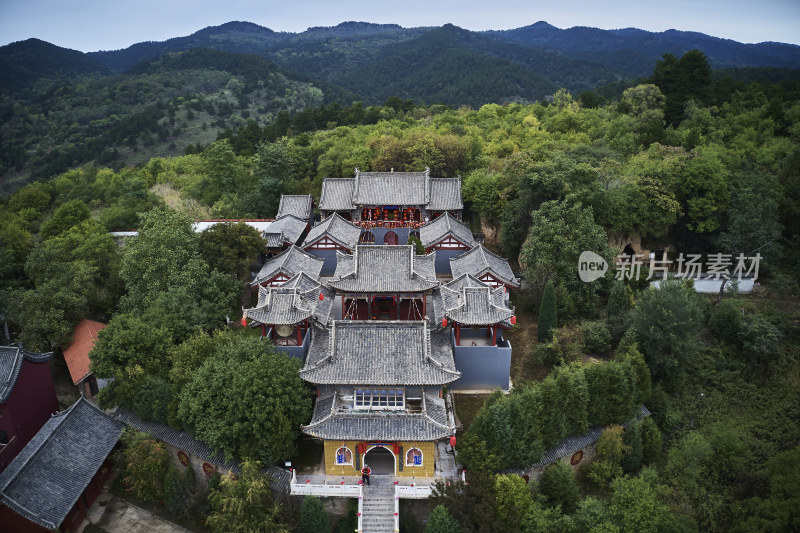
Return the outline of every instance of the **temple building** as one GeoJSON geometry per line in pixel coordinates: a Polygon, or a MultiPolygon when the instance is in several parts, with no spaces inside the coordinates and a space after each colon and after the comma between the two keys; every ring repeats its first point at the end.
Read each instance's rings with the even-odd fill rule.
{"type": "Polygon", "coordinates": [[[507,260],[487,250],[481,243],[470,250],[450,260],[450,266],[453,278],[458,278],[464,274],[469,274],[487,284],[494,287],[504,286],[509,289],[519,288],[520,282],[515,276],[507,260]]]}
{"type": "Polygon", "coordinates": [[[431,331],[427,320],[411,321],[334,321],[330,327],[315,332],[305,365],[299,374],[303,379],[317,385],[318,395],[311,422],[302,428],[306,434],[323,439],[325,467],[327,475],[356,476],[364,463],[369,464],[375,474],[402,476],[433,477],[437,458],[435,442],[455,434],[454,418],[443,397],[442,387],[461,377],[455,366],[448,336],[444,330],[431,331]]]}
{"type": "Polygon", "coordinates": [[[303,272],[314,280],[318,280],[323,266],[324,261],[305,252],[294,245],[290,245],[287,249],[276,256],[266,261],[251,283],[251,287],[264,286],[280,286],[297,274],[303,272]]]}
{"type": "Polygon", "coordinates": [[[436,259],[435,268],[437,274],[451,275],[450,259],[455,258],[474,247],[476,243],[469,228],[449,213],[445,213],[420,228],[420,240],[427,253],[436,251],[436,259]]]}
{"type": "Polygon", "coordinates": [[[322,275],[331,275],[336,271],[337,257],[337,251],[352,254],[360,239],[362,230],[350,222],[341,217],[338,213],[335,213],[311,229],[301,248],[308,253],[325,261],[322,270],[322,275]]]}
{"type": "Polygon", "coordinates": [[[268,337],[275,346],[291,355],[303,358],[308,350],[312,321],[324,328],[328,324],[335,295],[332,290],[324,286],[304,273],[300,272],[280,286],[260,286],[257,305],[250,309],[243,309],[243,318],[252,320],[252,327],[261,327],[262,337],[268,337]]]}
{"type": "Polygon", "coordinates": [[[409,235],[418,232],[420,226],[447,212],[460,221],[463,208],[461,197],[461,180],[457,178],[431,178],[429,168],[422,172],[361,172],[356,168],[354,179],[326,179],[323,184],[319,207],[323,218],[337,213],[344,218],[352,221],[368,231],[362,235],[362,242],[380,244],[406,244],[409,235]]]}
{"type": "Polygon", "coordinates": [[[328,283],[342,298],[342,319],[423,320],[427,314],[427,295],[439,285],[434,271],[435,253],[416,256],[413,245],[398,246],[359,245],[352,256],[337,251],[337,267],[334,276],[328,283]]]}

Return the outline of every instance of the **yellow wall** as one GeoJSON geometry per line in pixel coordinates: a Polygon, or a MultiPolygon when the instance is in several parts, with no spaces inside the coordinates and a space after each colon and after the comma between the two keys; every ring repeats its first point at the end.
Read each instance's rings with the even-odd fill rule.
{"type": "MultiPolygon", "coordinates": [[[[358,454],[358,445],[364,441],[334,441],[324,440],[324,460],[327,475],[338,476],[347,476],[360,475],[360,471],[356,470],[355,454],[358,454]],[[336,465],[336,452],[344,443],[354,454],[353,465],[336,465]]],[[[403,441],[396,443],[403,448],[403,456],[413,447],[420,449],[423,455],[423,465],[414,467],[403,464],[403,472],[395,472],[398,477],[433,477],[435,472],[435,442],[412,442],[403,441]]],[[[359,462],[363,466],[363,453],[359,462]]],[[[397,462],[406,458],[405,457],[397,458],[397,462]]],[[[372,447],[367,446],[367,452],[372,447]]]]}

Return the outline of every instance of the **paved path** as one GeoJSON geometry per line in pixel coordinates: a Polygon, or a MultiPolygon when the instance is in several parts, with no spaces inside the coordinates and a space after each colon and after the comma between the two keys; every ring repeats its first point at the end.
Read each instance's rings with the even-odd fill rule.
{"type": "Polygon", "coordinates": [[[165,520],[148,511],[135,506],[104,491],[95,502],[89,512],[87,518],[79,529],[79,533],[90,523],[94,524],[109,533],[191,533],[189,530],[165,520]]]}
{"type": "Polygon", "coordinates": [[[369,485],[364,486],[362,522],[362,528],[365,533],[394,533],[395,494],[393,478],[388,476],[371,476],[369,485]]]}

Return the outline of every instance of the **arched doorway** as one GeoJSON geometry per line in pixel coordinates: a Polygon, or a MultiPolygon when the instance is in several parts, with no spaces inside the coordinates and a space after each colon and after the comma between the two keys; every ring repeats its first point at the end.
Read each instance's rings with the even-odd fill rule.
{"type": "Polygon", "coordinates": [[[375,446],[366,452],[364,459],[364,463],[370,467],[373,475],[395,475],[395,457],[391,450],[380,446],[375,446]]]}
{"type": "Polygon", "coordinates": [[[384,244],[391,245],[397,245],[398,243],[398,235],[393,231],[389,231],[385,234],[384,239],[384,244]]]}

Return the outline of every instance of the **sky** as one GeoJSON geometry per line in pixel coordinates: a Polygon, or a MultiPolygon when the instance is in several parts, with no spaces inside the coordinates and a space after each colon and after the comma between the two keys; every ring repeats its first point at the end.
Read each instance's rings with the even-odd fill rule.
{"type": "Polygon", "coordinates": [[[124,48],[141,41],[159,41],[190,34],[205,27],[218,25],[234,20],[249,21],[277,31],[301,32],[312,26],[331,26],[350,20],[380,23],[395,23],[404,27],[454,25],[471,30],[506,29],[521,27],[543,20],[557,27],[590,26],[605,29],[635,27],[651,31],[674,29],[699,32],[747,43],[773,41],[800,44],[800,0],[531,0],[407,0],[402,2],[379,0],[134,0],[0,0],[0,45],[34,37],[62,47],[84,51],[111,50],[124,48]]]}

